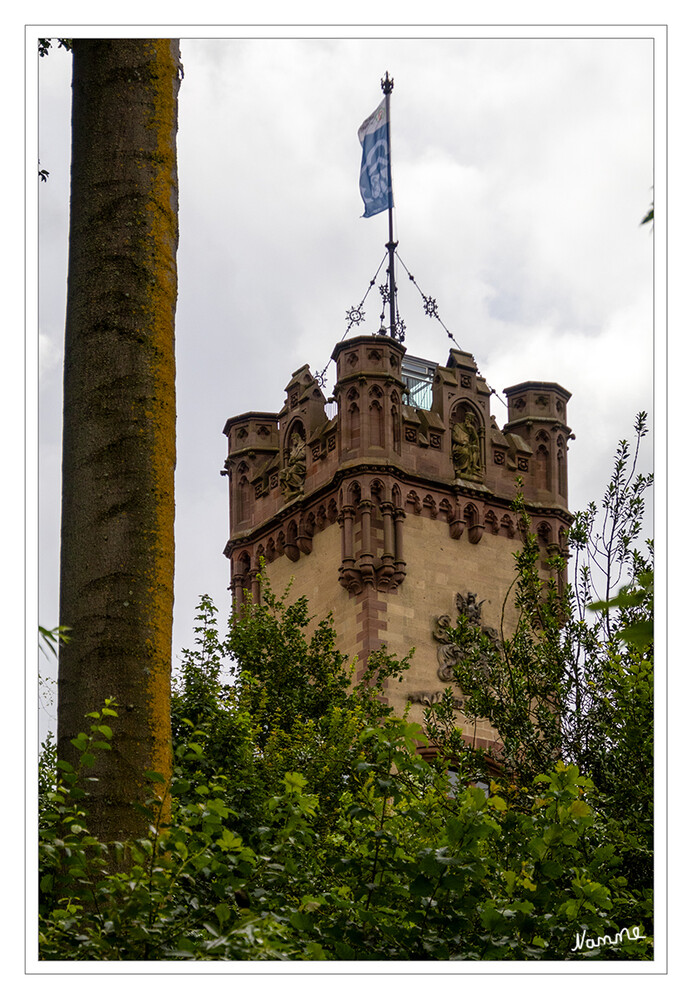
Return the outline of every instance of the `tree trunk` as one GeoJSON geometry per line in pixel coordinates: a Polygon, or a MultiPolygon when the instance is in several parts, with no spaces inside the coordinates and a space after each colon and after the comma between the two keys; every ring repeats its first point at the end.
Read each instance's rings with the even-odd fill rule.
{"type": "Polygon", "coordinates": [[[74,40],[70,238],[64,374],[60,621],[71,628],[71,641],[60,650],[58,698],[58,757],[74,762],[76,752],[70,741],[80,731],[89,731],[85,713],[100,709],[108,696],[118,703],[112,750],[98,755],[89,807],[91,831],[109,841],[143,833],[147,823],[131,805],[149,796],[144,771],[153,770],[169,777],[171,770],[170,693],[174,552],[175,387],[174,322],[177,293],[178,198],[176,144],[180,60],[178,40],[74,40]]]}

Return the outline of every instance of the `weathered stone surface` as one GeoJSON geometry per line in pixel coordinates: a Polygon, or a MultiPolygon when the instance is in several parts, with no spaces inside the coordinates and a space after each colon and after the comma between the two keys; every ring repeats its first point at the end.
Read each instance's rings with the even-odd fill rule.
{"type": "MultiPolygon", "coordinates": [[[[338,414],[328,416],[322,392],[306,365],[294,373],[287,387],[285,404],[277,414],[247,413],[227,421],[224,431],[230,443],[223,473],[229,476],[231,534],[224,553],[230,558],[233,599],[240,603],[245,589],[258,599],[257,574],[262,557],[275,590],[281,591],[293,576],[295,596],[306,594],[317,620],[332,612],[341,649],[362,662],[384,642],[398,656],[417,649],[403,684],[393,685],[388,694],[398,712],[411,703],[411,718],[420,721],[426,702],[440,687],[438,648],[432,629],[442,614],[456,620],[456,594],[476,594],[483,607],[483,627],[507,635],[514,624],[511,615],[501,620],[503,601],[514,576],[514,555],[521,541],[512,504],[519,474],[532,526],[545,550],[564,547],[570,517],[567,506],[567,443],[572,434],[565,421],[569,393],[554,383],[528,382],[505,389],[511,421],[501,430],[489,412],[490,391],[471,354],[456,350],[434,372],[431,410],[409,407],[401,369],[406,348],[387,337],[360,336],[339,343],[332,354],[338,371],[333,393],[338,414]]],[[[487,723],[476,721],[464,730],[477,745],[490,746],[497,736],[487,723]]]]}

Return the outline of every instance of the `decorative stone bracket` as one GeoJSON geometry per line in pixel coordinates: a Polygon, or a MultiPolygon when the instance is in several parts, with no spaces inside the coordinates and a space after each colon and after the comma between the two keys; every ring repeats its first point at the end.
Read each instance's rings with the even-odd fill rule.
{"type": "Polygon", "coordinates": [[[293,521],[289,522],[286,541],[284,547],[284,552],[291,561],[295,562],[299,559],[301,554],[309,555],[312,551],[314,530],[313,521],[308,520],[305,515],[301,514],[297,524],[293,521]]]}
{"type": "Polygon", "coordinates": [[[379,507],[384,527],[384,536],[381,556],[374,552],[372,521],[374,502],[369,499],[362,499],[356,505],[345,505],[337,518],[341,527],[342,547],[342,559],[339,571],[339,581],[350,593],[359,594],[368,586],[381,591],[394,592],[406,577],[406,564],[403,558],[403,521],[406,513],[389,502],[382,502],[379,507]],[[360,517],[361,536],[359,553],[355,551],[355,524],[358,513],[360,517]]]}

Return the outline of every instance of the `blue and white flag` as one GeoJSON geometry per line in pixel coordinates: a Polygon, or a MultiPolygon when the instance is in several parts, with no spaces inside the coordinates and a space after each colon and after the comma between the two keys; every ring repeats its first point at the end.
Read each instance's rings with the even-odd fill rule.
{"type": "Polygon", "coordinates": [[[387,128],[386,100],[383,100],[374,112],[363,122],[358,131],[358,137],[363,149],[360,176],[360,190],[365,206],[364,217],[369,217],[390,208],[391,201],[389,151],[387,128]]]}

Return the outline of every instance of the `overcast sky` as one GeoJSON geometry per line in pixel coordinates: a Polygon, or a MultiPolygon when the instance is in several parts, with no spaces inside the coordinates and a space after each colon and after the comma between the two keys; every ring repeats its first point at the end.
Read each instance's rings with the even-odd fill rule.
{"type": "MultiPolygon", "coordinates": [[[[221,553],[228,537],[227,480],[219,475],[225,455],[224,420],[247,410],[279,411],[291,373],[305,363],[320,371],[346,330],[346,310],[361,300],[386,250],[387,213],[363,220],[358,184],[360,157],[357,128],[381,100],[380,80],[386,69],[394,79],[391,125],[397,250],[425,294],[436,299],[440,317],[495,390],[533,379],[559,382],[572,393],[567,416],[576,437],[569,451],[570,505],[573,511],[600,497],[609,478],[616,442],[630,435],[636,412],[653,410],[653,234],[640,223],[653,197],[653,41],[649,38],[588,37],[584,28],[576,38],[306,39],[183,39],[178,148],[180,195],[179,295],[176,326],[178,427],[174,657],[190,643],[197,596],[207,591],[225,614],[228,609],[228,563],[221,553]]],[[[39,190],[40,370],[40,622],[46,626],[57,624],[60,485],[61,390],[68,224],[71,55],[56,50],[39,65],[41,166],[51,173],[39,190]]],[[[445,364],[450,343],[443,328],[424,314],[419,294],[400,270],[400,305],[409,353],[445,364]]],[[[371,295],[359,333],[377,331],[380,302],[371,295]]],[[[507,416],[496,398],[492,406],[500,426],[507,416]]],[[[328,366],[326,394],[332,389],[335,368],[328,366]]],[[[643,468],[652,468],[648,445],[643,468]]]]}

